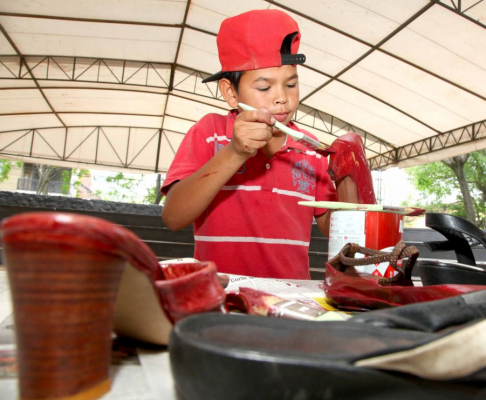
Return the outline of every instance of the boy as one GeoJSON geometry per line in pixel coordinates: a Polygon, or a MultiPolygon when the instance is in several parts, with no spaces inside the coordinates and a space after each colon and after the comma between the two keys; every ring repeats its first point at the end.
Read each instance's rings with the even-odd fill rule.
{"type": "Polygon", "coordinates": [[[217,37],[218,48],[222,71],[207,78],[202,82],[218,80],[220,92],[233,110],[226,116],[210,114],[201,119],[186,135],[170,168],[162,190],[167,196],[162,215],[165,224],[172,230],[178,230],[194,222],[195,246],[195,259],[215,261],[219,272],[255,276],[294,279],[309,279],[308,250],[313,216],[323,233],[327,236],[328,210],[305,207],[296,204],[301,200],[336,200],[336,190],[327,172],[327,159],[302,145],[272,126],[276,120],[296,130],[300,130],[291,120],[299,105],[299,85],[296,65],[305,62],[305,56],[297,53],[300,40],[300,33],[297,23],[285,13],[277,10],[255,10],[224,20],[217,37]],[[258,111],[244,111],[238,108],[238,103],[248,104],[258,111]]]}

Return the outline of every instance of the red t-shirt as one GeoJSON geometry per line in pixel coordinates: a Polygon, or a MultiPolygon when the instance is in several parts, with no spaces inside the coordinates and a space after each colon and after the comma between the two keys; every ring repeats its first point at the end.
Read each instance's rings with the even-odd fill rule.
{"type": "MultiPolygon", "coordinates": [[[[260,150],[241,167],[239,171],[226,183],[205,212],[194,221],[195,251],[194,257],[200,261],[209,260],[215,262],[219,272],[264,277],[295,279],[310,279],[308,253],[313,217],[323,214],[326,210],[297,205],[300,200],[336,200],[335,188],[327,172],[328,163],[326,158],[308,149],[288,136],[283,146],[270,159],[260,150]]],[[[162,193],[166,194],[171,184],[187,177],[199,169],[218,151],[229,143],[233,134],[233,125],[237,113],[235,109],[226,116],[211,114],[205,116],[189,130],[181,144],[162,187],[162,193]]],[[[288,127],[299,131],[297,126],[291,122],[288,127]]]]}

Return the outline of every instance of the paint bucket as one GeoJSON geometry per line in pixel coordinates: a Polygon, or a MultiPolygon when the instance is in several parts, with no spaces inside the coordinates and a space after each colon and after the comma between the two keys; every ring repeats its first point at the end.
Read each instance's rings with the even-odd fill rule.
{"type": "MultiPolygon", "coordinates": [[[[368,211],[332,211],[331,215],[329,244],[328,253],[330,259],[340,252],[343,246],[348,243],[356,243],[363,247],[390,252],[399,241],[403,240],[403,216],[398,214],[368,211]]],[[[394,276],[396,272],[387,262],[375,264],[355,267],[360,272],[364,272],[379,276],[390,277],[394,276]]],[[[364,255],[356,254],[356,257],[364,257],[364,255]]]]}

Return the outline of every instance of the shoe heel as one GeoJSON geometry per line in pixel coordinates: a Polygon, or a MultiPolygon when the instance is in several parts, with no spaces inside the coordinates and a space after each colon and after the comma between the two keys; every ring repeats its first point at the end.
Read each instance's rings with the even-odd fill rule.
{"type": "Polygon", "coordinates": [[[98,398],[110,390],[109,370],[113,311],[116,294],[125,261],[122,257],[102,251],[86,243],[83,238],[68,239],[61,234],[51,234],[47,226],[43,232],[19,229],[14,223],[7,228],[2,224],[3,247],[13,304],[16,336],[20,399],[25,400],[37,399],[90,400],[98,398]]]}
{"type": "Polygon", "coordinates": [[[17,342],[20,394],[21,400],[93,400],[110,390],[109,370],[112,326],[118,335],[163,345],[167,344],[173,322],[192,313],[220,310],[225,298],[225,292],[218,280],[215,266],[212,262],[176,265],[163,269],[149,247],[130,231],[101,219],[70,214],[44,212],[23,214],[3,220],[1,226],[4,255],[11,288],[17,342]]]}

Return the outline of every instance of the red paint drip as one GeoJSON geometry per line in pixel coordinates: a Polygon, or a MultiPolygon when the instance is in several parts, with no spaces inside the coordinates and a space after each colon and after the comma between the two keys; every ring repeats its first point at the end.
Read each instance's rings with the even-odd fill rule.
{"type": "Polygon", "coordinates": [[[206,178],[213,174],[218,173],[218,171],[216,171],[209,173],[205,174],[198,179],[198,180],[201,179],[206,178]]]}

